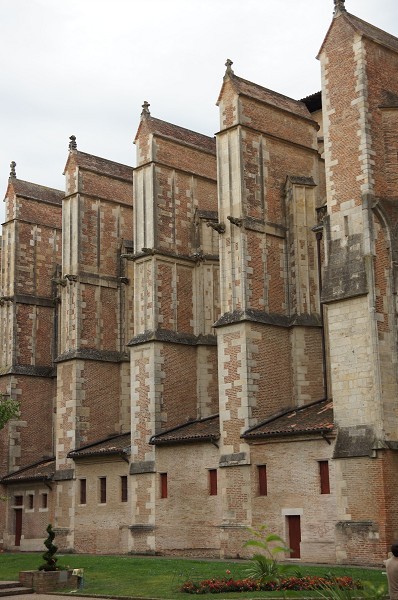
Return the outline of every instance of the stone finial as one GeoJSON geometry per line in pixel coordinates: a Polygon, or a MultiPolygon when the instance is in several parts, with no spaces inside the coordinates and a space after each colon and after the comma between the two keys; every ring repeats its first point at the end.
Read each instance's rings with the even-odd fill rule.
{"type": "Polygon", "coordinates": [[[75,135],[71,135],[69,139],[70,139],[69,146],[69,150],[77,150],[76,136],[75,135]]]}
{"type": "Polygon", "coordinates": [[[142,108],[141,117],[144,118],[150,116],[150,113],[149,108],[150,104],[146,101],[145,100],[142,106],[142,108]]]}
{"type": "Polygon", "coordinates": [[[345,6],[345,0],[334,0],[334,4],[335,6],[334,11],[334,15],[335,17],[344,12],[347,12],[345,6]]]}
{"type": "Polygon", "coordinates": [[[233,61],[229,59],[227,59],[225,64],[226,68],[225,76],[232,76],[234,75],[234,71],[232,69],[233,61]]]}
{"type": "Polygon", "coordinates": [[[16,162],[14,161],[13,160],[10,164],[10,173],[9,177],[11,178],[15,178],[17,177],[16,172],[16,162]]]}

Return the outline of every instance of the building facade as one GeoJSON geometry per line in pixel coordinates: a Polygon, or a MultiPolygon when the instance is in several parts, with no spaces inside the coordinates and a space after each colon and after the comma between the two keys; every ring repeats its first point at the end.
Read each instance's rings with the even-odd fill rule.
{"type": "Polygon", "coordinates": [[[10,421],[0,434],[0,469],[2,492],[7,498],[0,513],[3,549],[41,550],[47,523],[52,522],[61,551],[243,557],[249,528],[265,523],[292,548],[287,557],[314,562],[379,564],[398,533],[398,502],[393,494],[398,484],[398,412],[396,270],[398,247],[398,39],[346,11],[343,0],[335,0],[334,17],[318,55],[322,71],[322,91],[297,101],[237,76],[228,60],[219,96],[220,130],[214,139],[153,117],[145,102],[136,136],[137,166],[133,168],[82,152],[71,135],[62,192],[17,179],[13,163],[6,193],[6,219],[2,231],[0,321],[0,393],[20,401],[20,419],[10,421]]]}

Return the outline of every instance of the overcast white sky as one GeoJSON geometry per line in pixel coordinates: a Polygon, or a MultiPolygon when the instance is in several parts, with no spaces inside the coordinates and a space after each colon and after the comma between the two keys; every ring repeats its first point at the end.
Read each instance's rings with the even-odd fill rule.
{"type": "MultiPolygon", "coordinates": [[[[320,90],[320,66],[315,58],[332,18],[334,0],[11,0],[0,0],[0,193],[2,199],[6,190],[11,159],[16,161],[18,178],[60,189],[64,188],[63,169],[66,162],[69,136],[75,134],[79,150],[135,166],[135,149],[133,143],[143,101],[149,101],[152,116],[210,135],[218,131],[218,110],[215,105],[221,85],[227,57],[234,61],[233,70],[240,76],[297,99],[320,90]]],[[[398,0],[346,0],[346,9],[361,18],[398,36],[398,0]]],[[[4,220],[4,204],[0,202],[0,221],[4,220]]]]}

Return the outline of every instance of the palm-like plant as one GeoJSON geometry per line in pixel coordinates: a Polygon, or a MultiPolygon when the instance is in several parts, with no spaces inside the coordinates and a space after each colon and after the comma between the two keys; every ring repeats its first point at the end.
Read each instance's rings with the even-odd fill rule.
{"type": "Polygon", "coordinates": [[[246,570],[248,577],[258,580],[262,583],[267,581],[278,580],[283,573],[289,567],[279,564],[277,556],[282,553],[291,551],[285,544],[284,540],[279,536],[270,532],[267,525],[262,525],[257,529],[248,528],[253,537],[244,544],[244,547],[255,547],[262,551],[252,555],[250,566],[246,570]]]}

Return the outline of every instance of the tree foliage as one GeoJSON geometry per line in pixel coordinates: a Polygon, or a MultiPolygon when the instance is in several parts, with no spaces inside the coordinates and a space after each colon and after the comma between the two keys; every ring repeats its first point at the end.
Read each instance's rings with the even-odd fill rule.
{"type": "Polygon", "coordinates": [[[3,429],[7,422],[11,419],[16,418],[19,414],[20,407],[19,402],[10,398],[5,398],[0,395],[0,430],[3,429]]]}

